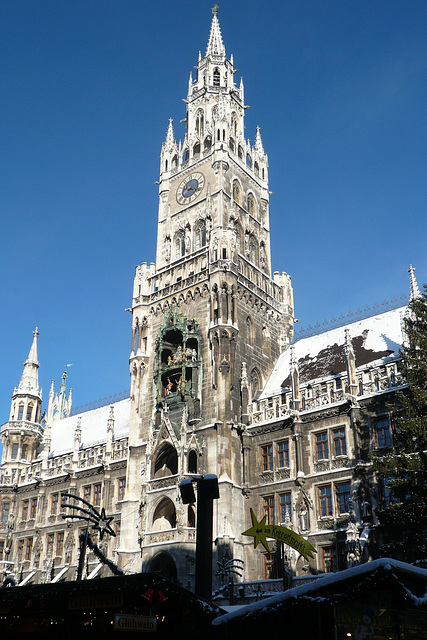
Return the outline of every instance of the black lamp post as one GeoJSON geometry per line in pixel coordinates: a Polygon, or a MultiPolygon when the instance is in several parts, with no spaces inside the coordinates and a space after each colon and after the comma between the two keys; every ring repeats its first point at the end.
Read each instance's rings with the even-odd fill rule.
{"type": "Polygon", "coordinates": [[[196,559],[195,582],[195,591],[200,597],[210,600],[212,596],[212,547],[213,525],[213,500],[219,498],[219,489],[217,476],[212,474],[207,474],[203,476],[196,476],[183,480],[180,484],[181,497],[184,504],[192,504],[196,502],[196,499],[194,491],[193,482],[197,484],[197,512],[196,535],[196,559]]]}

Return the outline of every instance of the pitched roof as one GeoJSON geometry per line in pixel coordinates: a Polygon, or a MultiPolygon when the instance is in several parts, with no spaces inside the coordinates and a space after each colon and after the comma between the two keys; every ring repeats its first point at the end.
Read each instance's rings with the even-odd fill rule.
{"type": "Polygon", "coordinates": [[[74,434],[79,418],[81,418],[81,445],[86,446],[100,442],[105,442],[107,438],[107,422],[109,417],[111,405],[114,409],[114,434],[116,439],[127,435],[129,431],[130,407],[130,398],[83,413],[71,416],[57,421],[52,425],[51,438],[51,455],[56,455],[65,453],[73,450],[74,440],[74,434]]]}
{"type": "MultiPolygon", "coordinates": [[[[293,347],[298,365],[301,384],[346,372],[345,347],[345,331],[347,327],[352,342],[356,361],[356,368],[397,357],[403,342],[401,319],[407,307],[402,307],[368,318],[307,338],[299,340],[293,347]]],[[[290,346],[279,358],[260,396],[260,400],[279,393],[281,389],[290,386],[291,356],[290,346]]]]}

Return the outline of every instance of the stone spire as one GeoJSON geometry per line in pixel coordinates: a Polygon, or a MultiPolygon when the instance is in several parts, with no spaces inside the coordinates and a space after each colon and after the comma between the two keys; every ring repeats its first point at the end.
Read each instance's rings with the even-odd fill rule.
{"type": "Polygon", "coordinates": [[[415,275],[415,268],[414,268],[411,263],[408,273],[410,274],[410,301],[411,301],[420,297],[421,296],[415,275]]]}
{"type": "Polygon", "coordinates": [[[218,18],[218,10],[219,4],[217,2],[212,9],[213,18],[212,19],[210,34],[206,52],[206,56],[225,56],[225,48],[222,39],[218,18]]]}
{"type": "Polygon", "coordinates": [[[258,125],[256,128],[256,134],[254,147],[256,152],[257,152],[260,157],[264,156],[264,150],[261,137],[260,131],[260,127],[258,125]]]}
{"type": "Polygon", "coordinates": [[[170,117],[169,121],[164,147],[166,151],[171,151],[175,146],[176,148],[176,142],[174,134],[173,125],[173,119],[171,118],[170,117]]]}
{"type": "Polygon", "coordinates": [[[37,338],[39,334],[37,326],[33,334],[34,336],[28,357],[24,364],[24,369],[17,391],[18,393],[23,394],[29,393],[33,395],[39,395],[38,376],[38,372],[39,364],[37,360],[37,338]]]}

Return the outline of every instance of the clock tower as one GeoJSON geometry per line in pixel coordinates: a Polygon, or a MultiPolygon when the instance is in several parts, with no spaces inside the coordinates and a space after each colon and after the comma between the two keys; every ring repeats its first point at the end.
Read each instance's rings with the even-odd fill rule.
{"type": "Polygon", "coordinates": [[[130,365],[132,406],[131,410],[126,498],[122,511],[121,552],[131,568],[141,556],[144,569],[169,571],[171,577],[189,575],[183,559],[194,552],[194,511],[180,503],[178,484],[186,474],[213,473],[219,477],[220,491],[214,523],[214,539],[234,539],[234,556],[243,558],[243,546],[239,546],[245,516],[244,499],[246,481],[244,436],[248,404],[255,401],[281,351],[291,342],[293,334],[293,298],[290,277],[285,273],[271,273],[269,213],[268,161],[257,126],[254,144],[245,139],[245,109],[243,81],[236,85],[233,58],[226,55],[215,5],[205,56],[199,53],[195,76],[190,72],[186,101],[186,129],[183,141],[176,141],[171,118],[160,156],[159,199],[156,264],[141,263],[136,269],[132,303],[132,338],[130,365]]]}

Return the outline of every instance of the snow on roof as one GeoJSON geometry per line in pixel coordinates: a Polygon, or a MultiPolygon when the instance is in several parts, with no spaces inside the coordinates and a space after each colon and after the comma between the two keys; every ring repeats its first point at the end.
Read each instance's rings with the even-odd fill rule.
{"type": "MultiPolygon", "coordinates": [[[[345,349],[345,330],[348,329],[352,342],[356,360],[356,367],[361,367],[389,357],[396,357],[403,342],[401,319],[407,308],[402,307],[300,340],[293,345],[298,363],[301,385],[312,380],[346,372],[345,349]]],[[[281,388],[290,386],[291,348],[281,354],[259,398],[261,400],[281,392],[281,388]]]]}
{"type": "Polygon", "coordinates": [[[112,405],[114,412],[114,435],[116,439],[127,435],[129,431],[130,407],[130,399],[126,399],[99,408],[59,420],[52,425],[51,440],[51,455],[56,455],[73,450],[74,442],[74,434],[77,424],[79,418],[81,418],[81,442],[84,447],[98,442],[106,441],[107,435],[107,423],[112,405]]]}
{"type": "MultiPolygon", "coordinates": [[[[381,567],[386,570],[397,570],[400,574],[405,573],[411,576],[418,577],[425,581],[427,588],[427,569],[422,569],[406,563],[389,558],[381,558],[376,560],[341,571],[324,575],[320,578],[278,594],[246,606],[242,607],[238,610],[230,612],[213,620],[211,624],[216,625],[224,624],[232,620],[250,613],[278,605],[287,600],[294,597],[308,595],[315,593],[320,589],[337,585],[347,580],[359,576],[361,577],[372,572],[381,567]]],[[[424,603],[424,598],[416,598],[417,604],[424,603]]]]}

